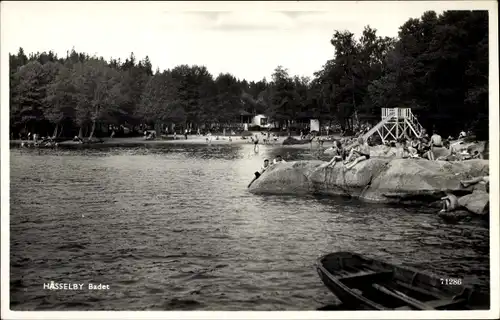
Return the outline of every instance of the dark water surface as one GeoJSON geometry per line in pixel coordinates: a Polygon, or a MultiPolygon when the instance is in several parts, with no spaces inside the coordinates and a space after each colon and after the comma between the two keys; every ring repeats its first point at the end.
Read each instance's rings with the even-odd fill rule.
{"type": "Polygon", "coordinates": [[[342,198],[296,198],[288,196],[259,196],[248,193],[246,186],[264,158],[282,154],[286,160],[312,159],[311,151],[263,146],[256,155],[250,145],[228,146],[163,145],[143,147],[88,150],[11,150],[11,308],[17,310],[311,310],[335,302],[336,298],[323,286],[314,268],[315,259],[323,254],[338,250],[351,251],[440,273],[444,276],[464,278],[465,283],[487,287],[489,280],[489,230],[478,222],[451,225],[443,222],[431,211],[414,208],[399,208],[369,204],[342,198]],[[60,282],[108,284],[111,289],[103,291],[44,291],[43,283],[60,282]]]}

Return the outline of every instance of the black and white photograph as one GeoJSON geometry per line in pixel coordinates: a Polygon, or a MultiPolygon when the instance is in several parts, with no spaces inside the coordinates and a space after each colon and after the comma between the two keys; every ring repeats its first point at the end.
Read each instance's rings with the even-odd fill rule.
{"type": "Polygon", "coordinates": [[[496,1],[232,1],[225,2],[79,1],[6,1],[1,3],[1,154],[2,319],[62,319],[159,318],[194,319],[247,318],[312,319],[358,318],[497,319],[499,315],[499,201],[498,6],[496,1]]]}

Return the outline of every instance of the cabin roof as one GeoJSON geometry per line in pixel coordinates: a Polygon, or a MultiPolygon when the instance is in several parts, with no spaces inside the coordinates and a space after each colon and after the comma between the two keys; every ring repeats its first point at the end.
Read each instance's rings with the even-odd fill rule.
{"type": "Polygon", "coordinates": [[[242,116],[253,116],[253,114],[244,110],[240,110],[240,111],[239,115],[242,116]]]}

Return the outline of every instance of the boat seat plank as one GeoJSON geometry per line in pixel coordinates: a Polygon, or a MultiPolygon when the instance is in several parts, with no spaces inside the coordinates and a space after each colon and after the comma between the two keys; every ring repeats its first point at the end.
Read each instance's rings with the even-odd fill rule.
{"type": "Polygon", "coordinates": [[[391,271],[381,271],[379,272],[373,271],[362,272],[348,275],[349,276],[343,277],[342,276],[342,280],[346,280],[353,281],[360,279],[368,279],[380,277],[385,276],[391,275],[394,273],[391,271]]]}
{"type": "Polygon", "coordinates": [[[377,272],[369,271],[365,271],[363,272],[358,272],[349,274],[346,278],[352,278],[360,276],[364,276],[374,274],[377,272]]]}
{"type": "Polygon", "coordinates": [[[396,283],[397,285],[409,290],[422,294],[430,296],[435,298],[436,299],[445,299],[447,298],[443,296],[425,289],[414,286],[411,285],[403,282],[397,281],[396,283]]]}
{"type": "Polygon", "coordinates": [[[431,306],[406,295],[398,291],[394,290],[392,290],[383,286],[377,284],[373,284],[372,287],[379,291],[398,299],[399,300],[411,306],[421,310],[432,310],[435,309],[431,306]]]}

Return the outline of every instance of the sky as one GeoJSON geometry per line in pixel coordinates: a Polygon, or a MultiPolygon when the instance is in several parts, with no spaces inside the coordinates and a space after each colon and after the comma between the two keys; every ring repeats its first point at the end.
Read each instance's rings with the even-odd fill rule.
{"type": "MultiPolygon", "coordinates": [[[[288,69],[290,74],[310,77],[335,55],[330,40],[335,30],[349,30],[359,38],[365,25],[369,25],[377,30],[378,35],[396,37],[400,26],[410,18],[419,18],[425,11],[433,10],[438,13],[450,9],[470,8],[472,2],[441,1],[437,2],[412,1],[378,2],[302,2],[297,1],[283,2],[146,2],[21,2],[1,2],[2,34],[2,45],[11,53],[16,53],[21,46],[26,53],[51,50],[64,57],[71,48],[108,59],[112,57],[125,59],[132,51],[138,60],[148,55],[154,68],[167,69],[180,64],[205,65],[213,75],[228,72],[241,79],[257,81],[265,77],[269,79],[276,66],[281,65],[288,69]]],[[[473,1],[475,7],[484,2],[473,1]]]]}

